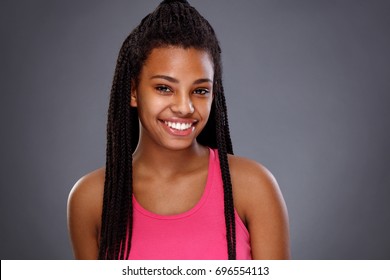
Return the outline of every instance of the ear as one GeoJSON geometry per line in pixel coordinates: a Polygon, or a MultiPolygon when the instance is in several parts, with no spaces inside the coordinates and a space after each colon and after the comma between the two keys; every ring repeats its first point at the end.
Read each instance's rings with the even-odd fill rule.
{"type": "Polygon", "coordinates": [[[131,95],[130,106],[133,107],[137,107],[137,91],[136,86],[134,81],[132,81],[131,84],[131,95]]]}

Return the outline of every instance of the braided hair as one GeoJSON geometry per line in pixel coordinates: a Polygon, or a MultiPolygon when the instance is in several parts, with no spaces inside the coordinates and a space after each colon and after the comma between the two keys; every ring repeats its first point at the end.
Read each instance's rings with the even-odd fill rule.
{"type": "Polygon", "coordinates": [[[132,155],[137,146],[139,138],[139,126],[137,108],[130,107],[131,80],[138,84],[138,78],[142,67],[151,51],[156,47],[175,46],[186,48],[195,48],[206,52],[210,55],[214,68],[214,80],[213,87],[214,97],[208,122],[197,138],[198,143],[218,150],[224,190],[224,209],[226,230],[228,259],[236,259],[236,243],[234,209],[231,180],[227,154],[233,154],[229,129],[226,104],[222,82],[221,50],[214,31],[208,21],[201,16],[197,10],[184,0],[165,0],[151,13],[147,15],[125,40],[120,50],[114,75],[109,104],[107,130],[106,165],[101,232],[99,250],[99,259],[127,259],[130,253],[131,247],[133,208],[131,196],[133,192],[132,185],[132,155]]]}

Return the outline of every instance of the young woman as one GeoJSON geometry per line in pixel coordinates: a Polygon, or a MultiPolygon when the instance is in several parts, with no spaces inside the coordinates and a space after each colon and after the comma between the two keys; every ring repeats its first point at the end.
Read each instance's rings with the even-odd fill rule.
{"type": "Polygon", "coordinates": [[[141,21],[124,42],[120,51],[112,88],[108,117],[106,166],[86,175],[77,182],[70,194],[68,204],[68,223],[74,254],[77,259],[289,259],[289,240],[287,210],[275,179],[263,166],[250,160],[234,156],[230,136],[222,79],[220,47],[212,27],[187,1],[166,1],[141,21]]]}

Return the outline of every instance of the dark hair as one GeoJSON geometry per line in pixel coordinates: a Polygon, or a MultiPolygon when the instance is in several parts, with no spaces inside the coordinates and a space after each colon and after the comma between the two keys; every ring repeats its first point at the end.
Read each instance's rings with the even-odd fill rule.
{"type": "Polygon", "coordinates": [[[197,10],[184,0],[169,1],[165,0],[151,13],[144,18],[125,40],[119,53],[111,91],[107,129],[106,167],[101,232],[99,251],[99,259],[121,259],[128,258],[131,247],[133,208],[131,196],[132,192],[132,155],[138,143],[139,133],[139,126],[137,108],[130,107],[130,96],[132,81],[137,81],[142,67],[148,56],[154,48],[168,46],[190,47],[205,51],[210,55],[214,68],[214,82],[213,86],[214,98],[208,123],[197,138],[198,143],[218,150],[224,189],[224,208],[226,228],[228,259],[236,259],[236,246],[234,208],[230,175],[227,154],[233,154],[228,123],[226,104],[222,82],[221,51],[214,31],[209,22],[200,15],[197,10]]]}

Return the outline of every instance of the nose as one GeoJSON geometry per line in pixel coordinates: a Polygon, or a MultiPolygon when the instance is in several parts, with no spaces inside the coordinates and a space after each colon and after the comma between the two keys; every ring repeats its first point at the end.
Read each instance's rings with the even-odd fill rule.
{"type": "Polygon", "coordinates": [[[171,110],[175,113],[181,116],[184,116],[192,114],[194,111],[194,107],[191,98],[188,94],[178,94],[173,97],[173,101],[171,106],[171,110]]]}

